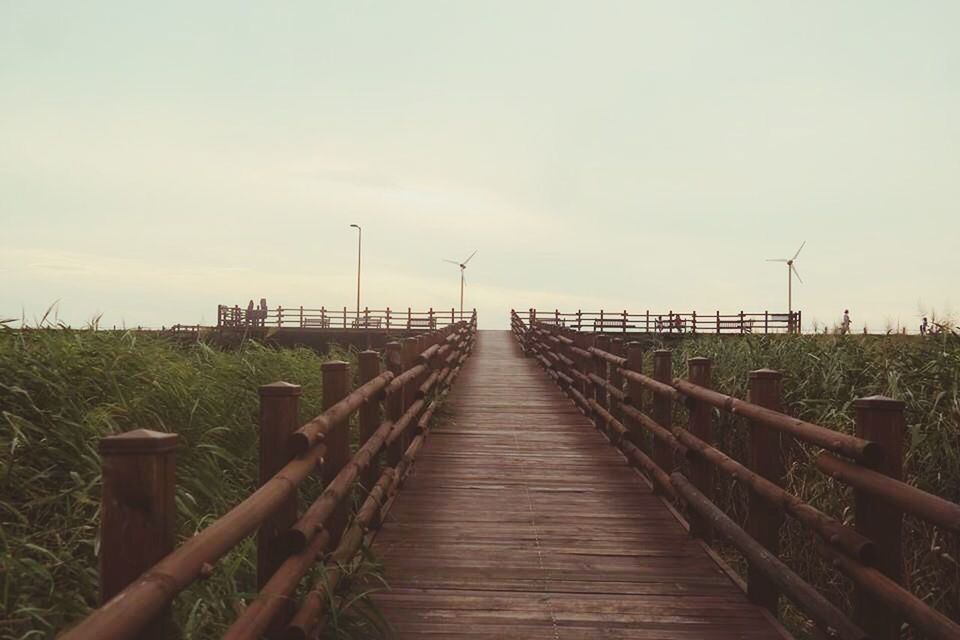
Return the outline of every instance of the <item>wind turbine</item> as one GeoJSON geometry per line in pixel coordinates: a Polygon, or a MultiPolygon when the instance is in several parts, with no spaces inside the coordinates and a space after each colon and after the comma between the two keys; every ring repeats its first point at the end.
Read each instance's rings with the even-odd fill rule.
{"type": "Polygon", "coordinates": [[[795,274],[799,282],[803,283],[796,268],[794,263],[805,245],[805,240],[793,257],[789,259],[769,259],[766,261],[777,262],[784,262],[788,267],[788,311],[790,314],[791,319],[792,317],[792,278],[795,274]]]}
{"type": "Polygon", "coordinates": [[[462,262],[458,262],[453,260],[444,259],[443,261],[459,266],[461,271],[460,301],[460,306],[461,318],[463,313],[463,302],[465,278],[465,271],[467,264],[474,256],[478,252],[475,250],[469,257],[462,262]]]}

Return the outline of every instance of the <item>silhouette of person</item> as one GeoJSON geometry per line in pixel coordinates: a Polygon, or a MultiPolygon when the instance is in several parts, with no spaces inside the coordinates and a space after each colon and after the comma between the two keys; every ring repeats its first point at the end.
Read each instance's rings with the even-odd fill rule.
{"type": "Polygon", "coordinates": [[[849,311],[845,309],[841,326],[841,333],[846,334],[850,333],[851,320],[849,315],[849,311]]]}

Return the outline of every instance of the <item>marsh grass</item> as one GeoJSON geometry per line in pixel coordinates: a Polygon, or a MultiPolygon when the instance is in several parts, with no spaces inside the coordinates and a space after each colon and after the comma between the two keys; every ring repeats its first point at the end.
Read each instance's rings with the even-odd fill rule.
{"type": "MultiPolygon", "coordinates": [[[[783,400],[786,411],[796,417],[851,434],[854,430],[853,400],[880,393],[906,402],[905,480],[918,488],[960,503],[960,337],[945,334],[924,338],[917,336],[752,336],[729,338],[710,336],[689,337],[663,346],[673,349],[674,376],[685,377],[687,358],[701,355],[713,359],[713,386],[725,393],[746,399],[749,370],[769,368],[783,372],[783,400]]],[[[904,528],[906,574],[913,593],[951,618],[960,620],[960,570],[957,538],[908,516],[904,528]]],[[[818,452],[814,447],[798,446],[788,456],[788,489],[827,513],[851,525],[854,518],[852,492],[815,469],[812,460],[818,452]]],[[[789,519],[781,539],[782,557],[788,565],[849,611],[851,588],[848,582],[818,557],[813,536],[789,519]]],[[[715,432],[720,449],[741,461],[747,460],[747,427],[741,419],[715,411],[715,432]]],[[[718,472],[717,503],[742,526],[746,521],[748,499],[742,488],[718,472]]],[[[801,635],[808,630],[795,610],[787,608],[783,613],[793,630],[801,635]]],[[[745,575],[745,563],[732,548],[724,548],[724,555],[745,575]]],[[[686,417],[682,408],[677,408],[676,424],[685,424],[686,417]]]]}
{"type": "MultiPolygon", "coordinates": [[[[257,472],[257,387],[280,379],[303,385],[302,418],[315,416],[321,409],[321,363],[330,358],[353,360],[355,354],[336,350],[324,358],[307,349],[272,349],[250,341],[233,350],[217,350],[202,343],[185,346],[154,336],[124,332],[59,329],[16,331],[0,326],[0,575],[0,638],[45,638],[86,614],[98,601],[97,563],[100,480],[99,438],[140,427],[179,433],[177,505],[181,540],[204,528],[255,489],[257,472]]],[[[254,545],[249,538],[219,562],[212,577],[189,588],[176,602],[174,614],[178,635],[184,638],[217,638],[255,589],[254,545]]],[[[304,501],[316,495],[320,487],[315,480],[300,489],[304,501]]]]}

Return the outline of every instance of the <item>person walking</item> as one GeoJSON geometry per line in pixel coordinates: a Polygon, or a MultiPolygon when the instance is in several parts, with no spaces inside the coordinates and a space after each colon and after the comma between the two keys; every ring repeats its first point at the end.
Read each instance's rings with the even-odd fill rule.
{"type": "Polygon", "coordinates": [[[845,309],[841,325],[841,334],[849,334],[850,332],[851,320],[849,314],[849,310],[845,309]]]}
{"type": "Polygon", "coordinates": [[[920,334],[925,336],[929,332],[929,328],[928,321],[927,317],[923,317],[922,322],[920,326],[920,334]]]}

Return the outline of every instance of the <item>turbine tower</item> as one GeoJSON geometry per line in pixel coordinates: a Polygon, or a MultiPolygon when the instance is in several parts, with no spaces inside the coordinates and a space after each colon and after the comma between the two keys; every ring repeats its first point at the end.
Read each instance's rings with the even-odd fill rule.
{"type": "Polygon", "coordinates": [[[805,245],[805,240],[792,258],[786,259],[769,259],[766,261],[775,262],[781,262],[786,263],[788,270],[788,311],[792,319],[792,278],[795,274],[800,283],[803,282],[799,275],[794,263],[805,245]]]}
{"type": "Polygon", "coordinates": [[[461,271],[460,296],[460,308],[461,320],[463,315],[464,288],[465,280],[465,271],[467,264],[474,256],[478,252],[475,250],[468,258],[461,262],[459,262],[452,260],[444,259],[444,261],[459,266],[461,271]]]}

